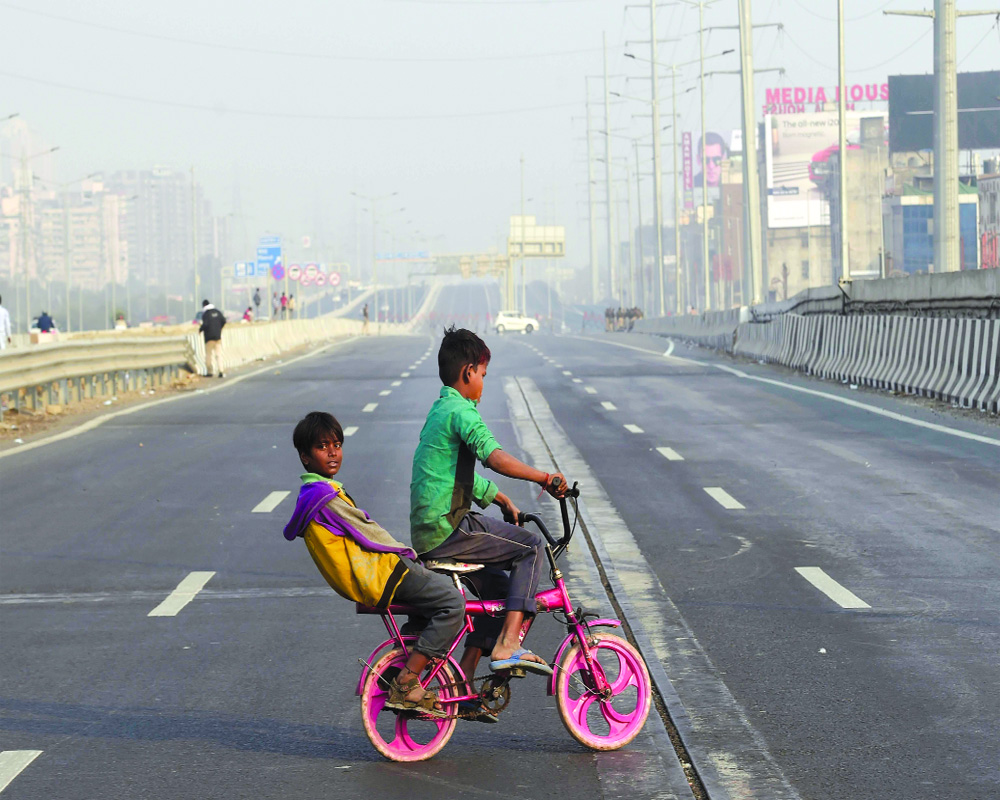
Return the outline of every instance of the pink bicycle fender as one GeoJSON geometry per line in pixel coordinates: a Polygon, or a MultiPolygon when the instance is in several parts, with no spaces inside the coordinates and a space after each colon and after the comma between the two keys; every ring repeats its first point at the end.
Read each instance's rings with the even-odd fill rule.
{"type": "MultiPolygon", "coordinates": [[[[575,634],[569,634],[563,641],[552,663],[555,668],[560,664],[564,654],[569,647],[575,642],[575,634]]],[[[621,620],[607,618],[594,620],[588,622],[588,627],[621,627],[621,620]]],[[[547,693],[550,697],[555,694],[555,687],[559,669],[555,669],[553,674],[547,687],[547,693]]]]}
{"type": "MultiPolygon", "coordinates": [[[[396,639],[388,639],[375,648],[369,657],[365,662],[372,667],[387,647],[393,647],[396,643],[396,639]]],[[[369,672],[368,667],[362,666],[355,693],[359,697],[361,694],[365,680],[369,672]]],[[[448,660],[456,675],[456,680],[465,681],[464,673],[458,663],[452,656],[448,660]]],[[[402,638],[405,644],[411,645],[417,641],[418,636],[403,636],[402,638]]]]}

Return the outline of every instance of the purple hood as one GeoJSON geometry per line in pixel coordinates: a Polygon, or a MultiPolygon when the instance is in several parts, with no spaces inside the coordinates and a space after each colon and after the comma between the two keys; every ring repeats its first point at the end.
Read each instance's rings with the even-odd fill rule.
{"type": "Polygon", "coordinates": [[[373,522],[366,512],[345,503],[345,511],[350,510],[357,518],[355,524],[342,517],[330,508],[330,502],[338,496],[338,490],[330,484],[322,481],[316,481],[302,486],[291,518],[283,531],[285,539],[292,541],[296,538],[303,535],[311,522],[316,521],[335,535],[350,537],[363,547],[374,552],[393,553],[415,559],[416,555],[412,549],[396,542],[389,543],[376,541],[358,528],[366,528],[362,521],[370,523],[373,535],[376,531],[390,537],[373,522]]]}

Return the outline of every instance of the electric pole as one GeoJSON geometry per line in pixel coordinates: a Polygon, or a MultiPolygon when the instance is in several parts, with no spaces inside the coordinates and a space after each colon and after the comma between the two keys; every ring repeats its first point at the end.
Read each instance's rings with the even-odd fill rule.
{"type": "Polygon", "coordinates": [[[596,304],[599,300],[599,282],[598,275],[596,233],[596,223],[594,205],[594,187],[595,179],[594,170],[591,115],[590,111],[591,105],[589,76],[585,80],[586,89],[587,135],[588,185],[589,231],[591,295],[591,302],[596,304]]]}
{"type": "Polygon", "coordinates": [[[608,294],[613,298],[615,294],[616,276],[616,265],[614,219],[614,201],[611,159],[611,129],[609,109],[608,66],[607,60],[606,33],[603,37],[604,48],[604,93],[605,115],[605,160],[606,182],[607,212],[607,235],[609,274],[608,294]]]}
{"type": "Polygon", "coordinates": [[[839,156],[839,203],[841,280],[850,280],[850,273],[846,188],[847,154],[846,131],[846,94],[844,21],[844,0],[838,0],[838,80],[839,156]]]}
{"type": "MultiPolygon", "coordinates": [[[[654,220],[656,231],[656,265],[655,272],[659,290],[659,316],[666,316],[666,300],[662,232],[662,223],[663,219],[662,204],[661,129],[659,109],[657,59],[656,9],[655,0],[650,0],[650,58],[652,109],[653,159],[653,170],[654,184],[653,188],[654,220]]],[[[676,176],[676,150],[674,156],[674,167],[676,176]]],[[[677,232],[675,223],[675,237],[677,232]]],[[[679,255],[675,252],[675,259],[679,255]]]]}
{"type": "Polygon", "coordinates": [[[934,239],[934,272],[956,271],[962,268],[959,231],[959,161],[956,44],[957,17],[999,14],[999,10],[957,11],[955,0],[934,0],[934,11],[885,11],[884,14],[931,17],[934,22],[934,209],[933,213],[934,239]]]}
{"type": "Polygon", "coordinates": [[[756,139],[754,77],[752,50],[753,46],[751,0],[739,0],[742,98],[743,184],[744,222],[747,242],[749,282],[748,296],[742,299],[745,304],[756,304],[761,302],[762,266],[762,240],[760,194],[756,139]]]}

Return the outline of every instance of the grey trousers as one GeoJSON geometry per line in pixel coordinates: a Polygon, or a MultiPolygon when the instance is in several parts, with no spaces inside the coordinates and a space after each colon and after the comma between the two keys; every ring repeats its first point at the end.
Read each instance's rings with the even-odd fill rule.
{"type": "Polygon", "coordinates": [[[420,564],[401,556],[409,570],[398,587],[393,598],[394,603],[412,606],[421,612],[421,617],[427,621],[414,647],[417,652],[432,658],[439,658],[445,655],[463,624],[465,607],[463,596],[449,577],[428,570],[420,564]]]}

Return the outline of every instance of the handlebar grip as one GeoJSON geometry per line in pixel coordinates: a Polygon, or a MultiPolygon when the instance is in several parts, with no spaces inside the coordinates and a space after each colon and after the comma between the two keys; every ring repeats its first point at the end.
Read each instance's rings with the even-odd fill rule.
{"type": "Polygon", "coordinates": [[[557,490],[562,483],[562,479],[557,475],[552,477],[551,482],[551,487],[557,490]]]}

